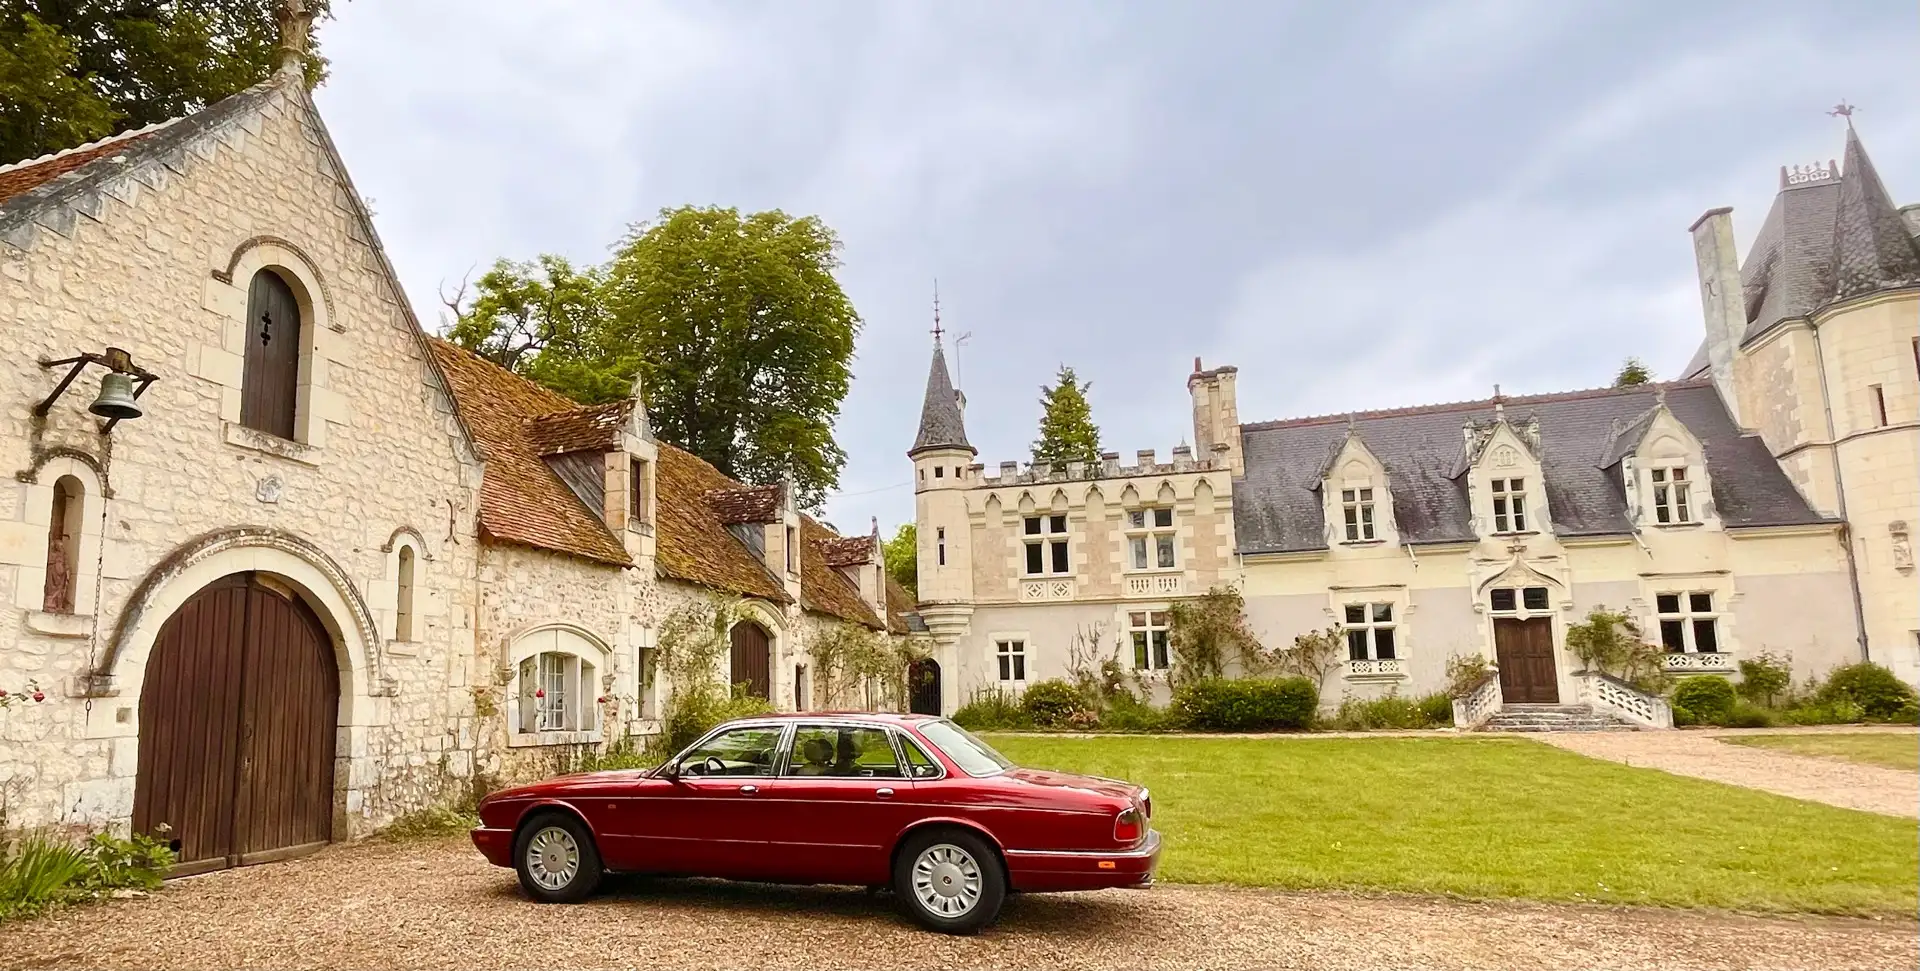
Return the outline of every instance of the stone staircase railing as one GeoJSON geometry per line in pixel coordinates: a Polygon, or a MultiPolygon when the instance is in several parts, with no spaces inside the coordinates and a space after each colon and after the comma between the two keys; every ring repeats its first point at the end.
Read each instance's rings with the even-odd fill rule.
{"type": "Polygon", "coordinates": [[[1452,699],[1453,717],[1455,727],[1462,731],[1478,729],[1501,710],[1503,702],[1498,675],[1490,674],[1464,695],[1452,699]]]}
{"type": "Polygon", "coordinates": [[[1603,713],[1610,714],[1621,720],[1640,727],[1668,729],[1673,727],[1672,711],[1667,702],[1660,698],[1642,692],[1618,678],[1596,671],[1583,671],[1572,674],[1577,686],[1578,700],[1603,713]]]}

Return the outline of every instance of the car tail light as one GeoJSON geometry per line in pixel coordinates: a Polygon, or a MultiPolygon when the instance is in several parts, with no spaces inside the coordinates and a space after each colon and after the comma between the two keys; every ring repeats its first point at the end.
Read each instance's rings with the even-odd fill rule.
{"type": "Polygon", "coordinates": [[[1152,815],[1152,804],[1150,791],[1143,789],[1140,796],[1143,811],[1147,819],[1151,821],[1152,815]]]}
{"type": "Polygon", "coordinates": [[[1137,842],[1145,836],[1146,818],[1137,808],[1129,807],[1119,812],[1116,818],[1114,829],[1114,837],[1117,842],[1130,845],[1137,842]]]}

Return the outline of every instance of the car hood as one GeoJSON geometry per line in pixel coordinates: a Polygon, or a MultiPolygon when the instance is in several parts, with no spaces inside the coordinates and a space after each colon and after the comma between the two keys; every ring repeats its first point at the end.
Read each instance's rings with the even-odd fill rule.
{"type": "Polygon", "coordinates": [[[1003,773],[1002,777],[1023,784],[1042,787],[1074,789],[1124,800],[1130,799],[1140,790],[1139,786],[1122,781],[1090,776],[1027,768],[1015,768],[1003,773]]]}
{"type": "Polygon", "coordinates": [[[651,770],[639,769],[622,769],[568,774],[498,791],[493,796],[500,798],[542,797],[575,792],[610,784],[630,783],[647,777],[651,770]]]}

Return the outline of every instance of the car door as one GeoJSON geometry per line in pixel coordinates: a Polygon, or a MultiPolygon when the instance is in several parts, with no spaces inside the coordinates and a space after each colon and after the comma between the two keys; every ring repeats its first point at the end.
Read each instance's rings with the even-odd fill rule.
{"type": "Polygon", "coordinates": [[[768,818],[773,810],[769,789],[788,729],[780,723],[733,727],[704,740],[682,757],[660,785],[636,786],[637,797],[628,801],[633,814],[620,822],[636,849],[636,870],[741,878],[768,877],[768,818]]]}
{"type": "Polygon", "coordinates": [[[889,879],[887,853],[893,839],[914,817],[912,789],[900,763],[890,730],[884,726],[852,723],[800,723],[795,726],[781,776],[774,784],[774,800],[779,810],[771,815],[767,836],[779,876],[784,879],[869,884],[885,883],[889,879]]]}

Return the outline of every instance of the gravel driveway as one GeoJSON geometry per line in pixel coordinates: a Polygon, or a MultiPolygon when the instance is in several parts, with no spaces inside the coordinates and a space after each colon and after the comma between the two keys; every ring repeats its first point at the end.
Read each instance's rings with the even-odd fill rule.
{"type": "MultiPolygon", "coordinates": [[[[1531,737],[1587,756],[1768,791],[1786,796],[1889,815],[1912,817],[1920,815],[1920,774],[1879,766],[1857,764],[1720,742],[1718,737],[1747,734],[1834,733],[1815,729],[1767,729],[1573,733],[1567,732],[1542,733],[1531,737]]],[[[1913,728],[1847,729],[1848,732],[1904,733],[1920,745],[1920,737],[1913,728]]]]}
{"type": "Polygon", "coordinates": [[[368,842],[334,847],[308,858],[175,881],[154,897],[72,909],[45,919],[0,927],[0,968],[499,968],[503,967],[790,968],[1274,968],[1831,969],[1913,968],[1920,959],[1920,934],[1912,921],[1759,918],[1653,909],[1620,909],[1164,886],[1150,890],[1022,897],[1010,901],[998,926],[972,939],[918,932],[892,911],[890,899],[839,888],[782,888],[700,881],[624,881],[584,906],[538,906],[522,900],[508,871],[487,866],[462,839],[401,844],[368,842]]]}

